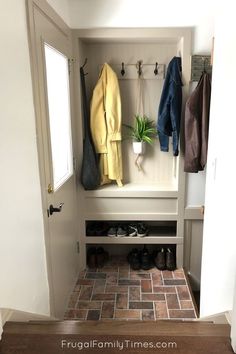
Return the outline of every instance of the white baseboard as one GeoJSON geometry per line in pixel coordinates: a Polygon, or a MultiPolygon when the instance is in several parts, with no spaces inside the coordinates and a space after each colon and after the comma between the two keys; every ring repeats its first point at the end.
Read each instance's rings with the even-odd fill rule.
{"type": "Polygon", "coordinates": [[[189,279],[191,286],[192,290],[196,290],[196,291],[200,290],[200,280],[189,271],[188,272],[189,279]]]}
{"type": "Polygon", "coordinates": [[[211,321],[216,324],[230,324],[231,326],[231,317],[229,313],[229,311],[225,311],[227,312],[224,312],[216,314],[210,316],[202,317],[199,318],[198,321],[211,321]]]}
{"type": "Polygon", "coordinates": [[[51,316],[38,314],[34,313],[26,312],[17,310],[9,309],[0,309],[1,316],[2,320],[2,327],[7,321],[11,321],[15,322],[17,321],[22,322],[42,320],[49,321],[53,321],[58,320],[58,319],[51,316]]]}

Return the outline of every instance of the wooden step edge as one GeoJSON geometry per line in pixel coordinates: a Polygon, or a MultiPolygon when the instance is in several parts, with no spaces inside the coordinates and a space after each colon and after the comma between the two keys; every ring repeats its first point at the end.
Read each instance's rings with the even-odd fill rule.
{"type": "Polygon", "coordinates": [[[230,337],[230,325],[226,324],[219,324],[191,321],[193,322],[175,322],[171,320],[167,321],[100,321],[81,321],[43,322],[45,321],[34,323],[8,322],[4,325],[3,334],[60,334],[71,335],[75,334],[86,335],[107,335],[105,334],[118,335],[137,335],[172,336],[170,335],[179,336],[213,336],[230,337]]]}

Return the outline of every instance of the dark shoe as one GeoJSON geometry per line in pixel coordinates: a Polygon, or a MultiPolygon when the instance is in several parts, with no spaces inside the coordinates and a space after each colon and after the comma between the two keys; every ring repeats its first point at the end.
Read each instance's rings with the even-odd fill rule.
{"type": "Polygon", "coordinates": [[[104,236],[106,235],[108,230],[108,226],[107,223],[103,222],[98,222],[100,223],[97,223],[95,227],[96,227],[96,228],[95,232],[96,236],[104,236]]]}
{"type": "Polygon", "coordinates": [[[103,248],[102,247],[98,247],[100,248],[97,248],[96,252],[97,260],[97,267],[99,267],[99,268],[104,266],[105,260],[105,252],[103,248]]]}
{"type": "Polygon", "coordinates": [[[140,237],[144,237],[148,234],[148,230],[146,225],[143,223],[139,223],[137,226],[137,236],[140,237]]]}
{"type": "Polygon", "coordinates": [[[109,228],[107,234],[107,236],[112,237],[116,237],[117,235],[117,228],[114,226],[113,226],[109,228]]]}
{"type": "Polygon", "coordinates": [[[104,250],[103,253],[104,251],[104,258],[105,262],[109,261],[109,255],[108,251],[104,250]]]}
{"type": "Polygon", "coordinates": [[[93,269],[97,268],[97,259],[96,248],[94,247],[90,248],[89,247],[87,254],[87,263],[89,268],[93,269]]]}
{"type": "Polygon", "coordinates": [[[141,269],[146,270],[148,270],[152,268],[153,267],[153,263],[151,254],[149,253],[147,248],[145,246],[141,254],[141,269]]]}
{"type": "Polygon", "coordinates": [[[127,258],[128,263],[130,263],[130,262],[132,255],[139,252],[138,249],[135,248],[133,249],[128,253],[127,258]]]}
{"type": "Polygon", "coordinates": [[[134,224],[130,224],[128,227],[128,228],[127,232],[128,236],[132,237],[137,236],[137,231],[138,233],[137,227],[138,226],[134,224]]]}
{"type": "Polygon", "coordinates": [[[87,224],[86,231],[86,235],[89,236],[95,236],[96,234],[96,223],[92,222],[90,222],[87,224]]]}
{"type": "Polygon", "coordinates": [[[129,263],[132,270],[139,270],[141,269],[141,265],[140,254],[138,250],[136,249],[134,249],[129,253],[127,258],[129,263]]]}
{"type": "Polygon", "coordinates": [[[166,269],[170,271],[172,271],[176,269],[176,262],[175,257],[173,251],[170,251],[172,250],[168,248],[166,254],[166,269]]]}
{"type": "Polygon", "coordinates": [[[121,225],[119,225],[117,229],[117,234],[116,232],[117,237],[123,237],[127,236],[127,230],[125,226],[121,225]]]}
{"type": "Polygon", "coordinates": [[[154,262],[156,266],[159,270],[165,270],[166,268],[166,260],[165,251],[163,247],[157,254],[154,260],[154,262]]]}

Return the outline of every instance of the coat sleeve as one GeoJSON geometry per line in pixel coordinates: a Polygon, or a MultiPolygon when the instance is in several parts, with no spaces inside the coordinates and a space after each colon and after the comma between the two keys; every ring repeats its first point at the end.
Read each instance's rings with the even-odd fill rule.
{"type": "Polygon", "coordinates": [[[210,108],[211,88],[211,83],[209,74],[205,74],[204,77],[203,84],[203,88],[202,101],[203,99],[202,105],[201,126],[201,139],[202,141],[201,152],[200,161],[201,167],[203,170],[205,166],[207,161],[208,140],[209,122],[210,108]]]}
{"type": "Polygon", "coordinates": [[[169,151],[169,137],[171,134],[171,128],[170,107],[170,99],[169,84],[170,86],[169,80],[169,76],[167,76],[163,88],[159,106],[158,113],[157,127],[160,145],[160,149],[165,152],[169,151]]]}
{"type": "Polygon", "coordinates": [[[202,171],[205,166],[207,158],[208,130],[209,126],[209,120],[210,102],[211,86],[209,74],[203,73],[196,88],[192,94],[189,98],[186,104],[185,117],[185,155],[184,172],[195,172],[202,171]]]}
{"type": "Polygon", "coordinates": [[[180,125],[181,118],[182,104],[182,86],[172,83],[173,87],[172,91],[173,93],[170,104],[170,112],[171,122],[173,141],[173,154],[174,156],[178,156],[179,152],[178,145],[179,145],[180,125]]]}
{"type": "Polygon", "coordinates": [[[123,177],[122,161],[121,144],[121,103],[119,87],[118,80],[116,74],[107,63],[106,67],[107,73],[107,77],[105,97],[105,102],[107,133],[107,150],[108,152],[107,157],[108,175],[111,180],[116,180],[118,185],[123,186],[121,181],[123,177]]]}
{"type": "Polygon", "coordinates": [[[194,106],[193,108],[195,97],[191,97],[191,95],[186,104],[185,113],[185,149],[184,172],[190,172],[194,173],[198,172],[200,168],[199,164],[200,150],[200,146],[201,142],[200,133],[199,123],[197,117],[197,112],[194,106]]]}
{"type": "Polygon", "coordinates": [[[99,80],[94,89],[92,98],[91,103],[91,112],[90,121],[91,133],[96,151],[98,153],[107,153],[107,148],[106,144],[107,136],[107,132],[105,116],[105,91],[106,73],[103,67],[99,80]]]}
{"type": "Polygon", "coordinates": [[[121,103],[119,86],[117,78],[115,74],[111,69],[111,68],[107,66],[107,77],[105,97],[105,103],[106,117],[108,137],[108,141],[121,141],[121,103]]]}

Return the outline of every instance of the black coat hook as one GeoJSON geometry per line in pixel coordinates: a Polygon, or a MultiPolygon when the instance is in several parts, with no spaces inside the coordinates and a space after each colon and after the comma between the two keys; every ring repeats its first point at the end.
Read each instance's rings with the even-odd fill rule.
{"type": "Polygon", "coordinates": [[[86,57],[84,63],[82,66],[83,69],[87,63],[88,59],[86,57]]]}
{"type": "Polygon", "coordinates": [[[203,65],[203,71],[201,72],[206,73],[206,67],[208,64],[208,58],[202,57],[203,65]]]}
{"type": "Polygon", "coordinates": [[[137,62],[137,66],[136,64],[138,71],[137,70],[138,74],[139,78],[142,74],[142,62],[144,61],[140,60],[137,62]]]}
{"type": "Polygon", "coordinates": [[[124,76],[125,75],[124,62],[122,62],[122,64],[121,75],[124,76]]]}
{"type": "Polygon", "coordinates": [[[156,61],[155,65],[154,74],[157,75],[158,75],[158,64],[156,61]]]}

